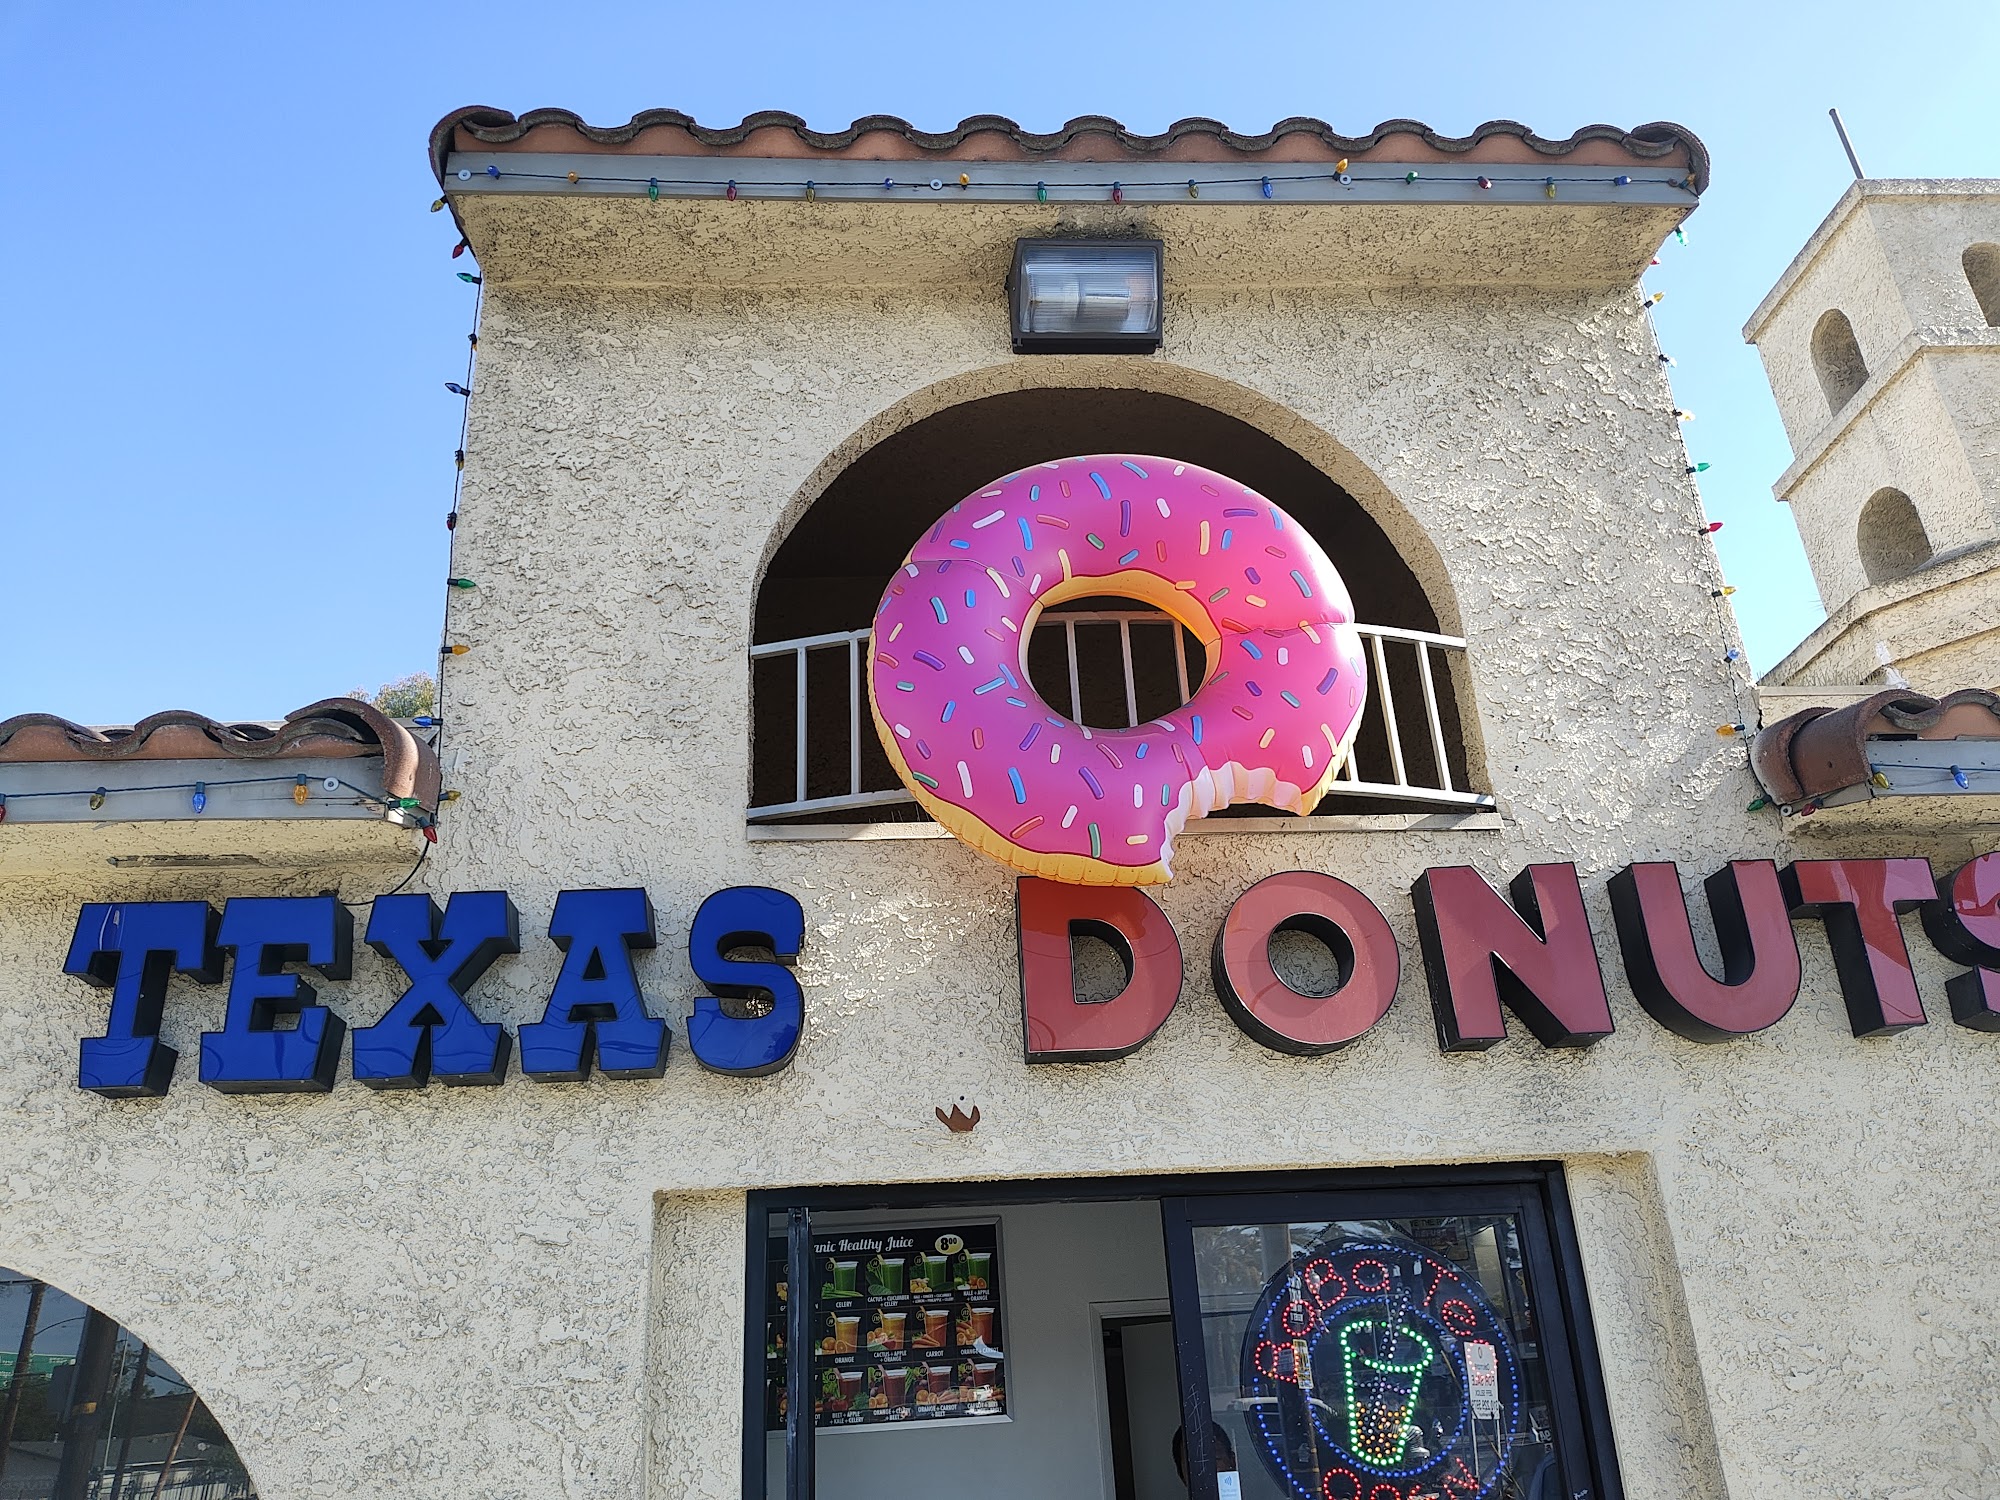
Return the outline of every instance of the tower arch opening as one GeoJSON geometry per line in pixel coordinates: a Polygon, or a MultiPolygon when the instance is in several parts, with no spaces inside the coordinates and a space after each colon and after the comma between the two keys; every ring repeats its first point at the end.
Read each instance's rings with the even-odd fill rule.
{"type": "Polygon", "coordinates": [[[1904,577],[1928,563],[1933,552],[1920,516],[1910,497],[1896,488],[1886,487],[1875,492],[1863,506],[1857,525],[1857,547],[1869,585],[1873,585],[1904,577]]]}
{"type": "Polygon", "coordinates": [[[2000,328],[2000,244],[1982,243],[1971,246],[1963,253],[1962,262],[1964,273],[1987,325],[2000,328]]]}
{"type": "Polygon", "coordinates": [[[1813,364],[1831,413],[1837,414],[1868,380],[1869,373],[1850,321],[1840,309],[1831,309],[1822,315],[1812,333],[1810,347],[1813,364]]]}
{"type": "MultiPolygon", "coordinates": [[[[1269,497],[1316,537],[1341,572],[1363,625],[1385,628],[1370,666],[1384,680],[1397,717],[1389,723],[1377,683],[1352,755],[1363,784],[1403,783],[1391,796],[1338,791],[1319,806],[1322,813],[1409,811],[1413,805],[1488,805],[1471,787],[1460,642],[1442,633],[1440,612],[1411,563],[1365,506],[1310,459],[1251,422],[1187,397],[1144,389],[1069,385],[1001,391],[937,408],[857,453],[826,484],[770,555],[753,610],[751,816],[761,821],[920,820],[876,740],[865,696],[856,701],[874,610],[910,545],[954,504],[993,480],[1037,463],[1091,451],[1148,454],[1217,470],[1269,497]]],[[[1200,685],[1206,663],[1193,636],[1143,604],[1111,595],[1073,600],[1044,612],[1024,655],[1029,679],[1054,710],[1089,725],[1118,728],[1172,711],[1200,685]]]]}

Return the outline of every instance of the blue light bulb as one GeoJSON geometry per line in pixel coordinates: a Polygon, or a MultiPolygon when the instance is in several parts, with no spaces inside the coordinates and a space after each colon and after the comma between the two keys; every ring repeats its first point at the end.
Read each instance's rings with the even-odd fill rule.
{"type": "Polygon", "coordinates": [[[202,813],[207,805],[207,796],[204,783],[196,782],[191,799],[191,808],[197,814],[202,813]]]}

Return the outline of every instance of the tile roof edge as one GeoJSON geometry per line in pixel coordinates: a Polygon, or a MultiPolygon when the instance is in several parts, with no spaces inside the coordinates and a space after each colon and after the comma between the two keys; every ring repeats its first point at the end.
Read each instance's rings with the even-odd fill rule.
{"type": "Polygon", "coordinates": [[[1542,156],[1563,157],[1589,141],[1611,141],[1638,160],[1663,157],[1684,148],[1696,194],[1706,191],[1711,176],[1708,149],[1693,132],[1675,122],[1652,122],[1627,129],[1603,124],[1585,125],[1562,140],[1541,137],[1516,120],[1485,121],[1466,136],[1447,136],[1416,120],[1398,119],[1383,122],[1363,136],[1346,136],[1316,118],[1294,115],[1258,135],[1238,133],[1217,120],[1199,117],[1182,118],[1155,135],[1137,134],[1108,116],[1080,115],[1049,134],[1031,132],[1000,115],[970,115],[948,132],[922,132],[895,115],[865,115],[840,132],[814,132],[800,116],[781,111],[756,111],[731,127],[705,127],[683,112],[666,108],[642,111],[620,126],[593,126],[566,108],[540,108],[518,116],[491,106],[468,106],[444,115],[429,135],[432,172],[443,186],[446,158],[458,129],[489,145],[507,145],[541,125],[562,125],[600,146],[620,146],[655,125],[682,128],[704,145],[721,148],[742,144],[755,130],[787,128],[811,149],[839,153],[867,133],[888,130],[923,151],[947,152],[975,133],[997,132],[1009,136],[1023,153],[1031,156],[1056,151],[1080,133],[1113,134],[1127,150],[1153,154],[1190,135],[1206,135],[1245,155],[1267,150],[1285,136],[1306,132],[1340,153],[1365,153],[1392,135],[1415,135],[1430,149],[1452,154],[1467,153],[1495,136],[1513,137],[1542,156]]]}
{"type": "Polygon", "coordinates": [[[278,760],[323,751],[308,742],[324,738],[330,720],[357,737],[354,743],[381,747],[385,797],[416,797],[427,810],[435,810],[442,776],[434,749],[395,720],[359,699],[331,698],[292,711],[279,726],[247,721],[225,722],[183,709],[150,714],[116,735],[45,713],[24,713],[0,721],[0,762],[16,758],[6,755],[8,744],[25,730],[55,731],[52,738],[69,753],[33,757],[41,761],[104,762],[136,758],[156,733],[169,728],[193,729],[211,744],[213,758],[224,760],[278,760]]]}

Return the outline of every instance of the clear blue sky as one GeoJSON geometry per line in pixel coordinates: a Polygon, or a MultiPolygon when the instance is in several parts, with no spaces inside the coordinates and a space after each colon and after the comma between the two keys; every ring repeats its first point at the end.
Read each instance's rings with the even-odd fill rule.
{"type": "Polygon", "coordinates": [[[1769,492],[1790,456],[1742,322],[1849,180],[1825,110],[1838,103],[1875,176],[2000,176],[2000,5],[1865,3],[1526,7],[1481,5],[956,4],[272,5],[0,0],[0,116],[10,181],[0,263],[7,303],[0,369],[0,715],[36,708],[99,724],[180,706],[227,717],[274,718],[315,698],[435,665],[458,404],[441,386],[460,373],[471,291],[452,277],[450,219],[432,214],[424,142],[435,119],[458,105],[565,106],[604,124],[667,105],[720,125],[761,107],[792,110],[825,129],[880,111],[935,129],[988,110],[1046,130],[1079,113],[1106,113],[1147,132],[1191,114],[1250,130],[1302,113],[1356,134],[1392,117],[1416,117],[1453,134],[1502,116],[1558,137],[1583,124],[1679,120],[1703,136],[1715,158],[1714,186],[1650,285],[1669,294],[1657,314],[1696,456],[1714,463],[1704,490],[1755,666],[1768,668],[1819,618],[1790,518],[1769,492]]]}

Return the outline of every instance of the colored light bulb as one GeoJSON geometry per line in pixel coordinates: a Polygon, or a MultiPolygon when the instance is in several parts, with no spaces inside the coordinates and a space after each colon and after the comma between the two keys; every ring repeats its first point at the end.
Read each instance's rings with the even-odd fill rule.
{"type": "Polygon", "coordinates": [[[1712,535],[1722,529],[1725,524],[1721,521],[1713,521],[1708,523],[1703,529],[1704,533],[1712,535]]]}
{"type": "Polygon", "coordinates": [[[400,810],[412,810],[417,808],[421,805],[419,799],[411,797],[396,798],[395,805],[400,810]]]}
{"type": "Polygon", "coordinates": [[[1871,774],[1871,784],[1877,788],[1885,790],[1892,789],[1892,784],[1884,772],[1877,770],[1871,774]]]}
{"type": "Polygon", "coordinates": [[[1725,652],[1723,659],[1726,662],[1734,662],[1740,660],[1742,655],[1741,651],[1735,648],[1731,648],[1725,652]]]}
{"type": "Polygon", "coordinates": [[[1953,781],[1961,790],[1970,790],[1970,783],[1967,774],[1958,766],[1952,765],[1950,771],[1953,781]]]}
{"type": "Polygon", "coordinates": [[[1336,162],[1334,170],[1338,174],[1343,174],[1347,172],[1349,167],[1349,159],[1343,158],[1336,162]]]}
{"type": "Polygon", "coordinates": [[[497,180],[501,175],[500,170],[496,164],[489,164],[485,170],[486,175],[491,179],[497,180]]]}
{"type": "Polygon", "coordinates": [[[457,382],[449,381],[444,383],[444,388],[449,392],[464,397],[468,397],[473,393],[469,388],[457,382]]]}
{"type": "Polygon", "coordinates": [[[438,836],[434,824],[426,823],[422,829],[423,835],[427,842],[435,845],[438,841],[438,836]]]}
{"type": "Polygon", "coordinates": [[[1706,472],[1712,466],[1707,462],[1699,462],[1686,467],[1686,473],[1691,475],[1706,472]]]}
{"type": "Polygon", "coordinates": [[[1683,422],[1691,421],[1695,419],[1695,414],[1685,409],[1675,408],[1673,414],[1677,419],[1683,422]]]}
{"type": "Polygon", "coordinates": [[[455,467],[459,470],[464,469],[466,456],[464,449],[455,449],[455,467]]]}
{"type": "Polygon", "coordinates": [[[461,643],[454,643],[441,648],[440,655],[446,657],[466,654],[470,649],[468,645],[461,643]]]}
{"type": "Polygon", "coordinates": [[[1740,723],[1719,725],[1715,731],[1718,736],[1724,738],[1731,738],[1747,733],[1747,727],[1740,723]]]}
{"type": "Polygon", "coordinates": [[[430,206],[430,212],[435,213],[440,211],[446,207],[447,202],[446,198],[441,196],[433,201],[430,206]]]}
{"type": "Polygon", "coordinates": [[[1036,188],[1036,198],[1039,203],[1046,203],[1048,200],[1048,194],[1045,182],[1038,181],[1036,188]]]}
{"type": "Polygon", "coordinates": [[[1735,586],[1726,585],[1717,589],[1711,590],[1711,597],[1721,598],[1733,595],[1737,590],[1735,586]]]}
{"type": "Polygon", "coordinates": [[[458,514],[455,510],[448,513],[445,522],[448,530],[455,530],[458,520],[458,514]]]}
{"type": "Polygon", "coordinates": [[[296,780],[292,793],[292,798],[296,805],[303,806],[307,804],[310,795],[307,777],[300,775],[296,780]]]}
{"type": "Polygon", "coordinates": [[[456,802],[462,794],[456,788],[441,792],[439,801],[441,805],[456,802]]]}
{"type": "Polygon", "coordinates": [[[462,238],[454,246],[451,252],[451,258],[460,258],[469,247],[469,240],[462,238]]]}
{"type": "Polygon", "coordinates": [[[5,795],[0,793],[0,823],[4,822],[6,818],[7,805],[5,795]]]}
{"type": "Polygon", "coordinates": [[[1195,180],[1189,179],[1186,185],[1189,199],[1197,199],[1199,196],[1199,189],[1195,180]]]}
{"type": "Polygon", "coordinates": [[[1477,177],[1476,182],[1477,187],[1483,190],[1490,190],[1492,186],[1492,180],[1483,174],[1477,177]]]}
{"type": "Polygon", "coordinates": [[[816,183],[810,179],[805,183],[804,194],[805,200],[808,202],[816,201],[816,183]]]}
{"type": "Polygon", "coordinates": [[[1763,810],[1771,805],[1768,798],[1759,796],[1746,805],[1746,811],[1752,813],[1763,810]]]}
{"type": "Polygon", "coordinates": [[[730,180],[726,183],[725,192],[725,196],[728,201],[736,201],[738,197],[738,191],[736,181],[730,180]]]}
{"type": "Polygon", "coordinates": [[[106,788],[100,787],[89,797],[89,805],[92,810],[99,810],[104,806],[106,798],[106,788]]]}
{"type": "Polygon", "coordinates": [[[1404,180],[1406,184],[1413,184],[1418,180],[1419,176],[1418,172],[1414,170],[1410,170],[1405,175],[1404,180]]]}
{"type": "Polygon", "coordinates": [[[647,194],[650,201],[657,201],[659,196],[659,186],[657,178],[649,178],[647,194]]]}
{"type": "Polygon", "coordinates": [[[1273,187],[1269,176],[1260,178],[1260,190],[1263,197],[1269,199],[1273,197],[1273,187]]]}
{"type": "Polygon", "coordinates": [[[483,284],[483,279],[474,273],[461,271],[457,275],[459,280],[475,286],[483,284]]]}
{"type": "Polygon", "coordinates": [[[1557,197],[1557,185],[1554,177],[1549,177],[1545,179],[1545,196],[1552,199],[1557,197]]]}
{"type": "Polygon", "coordinates": [[[434,715],[420,715],[412,718],[411,722],[418,727],[435,727],[442,721],[434,715]]]}
{"type": "Polygon", "coordinates": [[[1111,201],[1115,203],[1123,203],[1123,193],[1122,184],[1114,181],[1111,188],[1111,201]]]}
{"type": "Polygon", "coordinates": [[[959,185],[962,190],[969,188],[970,183],[969,174],[961,172],[959,179],[959,185]]]}
{"type": "Polygon", "coordinates": [[[568,181],[573,185],[579,183],[579,175],[575,170],[571,170],[566,175],[568,181]]]}
{"type": "Polygon", "coordinates": [[[1614,184],[1622,187],[1630,185],[1632,179],[1627,175],[1621,174],[1614,177],[1614,184]]]}
{"type": "Polygon", "coordinates": [[[1683,228],[1677,227],[1673,231],[1673,236],[1678,243],[1685,245],[1687,241],[1683,228]]]}
{"type": "Polygon", "coordinates": [[[477,587],[476,583],[469,578],[457,577],[448,578],[447,583],[449,587],[462,590],[472,589],[477,587]]]}
{"type": "Polygon", "coordinates": [[[196,782],[191,798],[191,809],[197,814],[203,813],[207,804],[207,796],[204,782],[196,782]]]}

